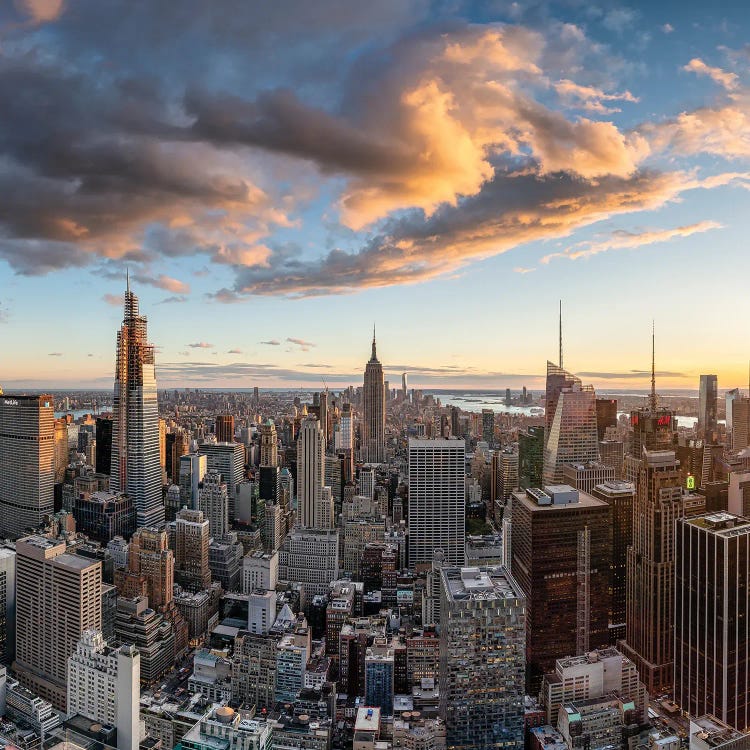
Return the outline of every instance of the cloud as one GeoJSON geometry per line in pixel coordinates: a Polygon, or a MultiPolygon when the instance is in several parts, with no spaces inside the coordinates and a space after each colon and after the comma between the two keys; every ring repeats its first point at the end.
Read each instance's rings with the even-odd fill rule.
{"type": "Polygon", "coordinates": [[[63,353],[59,352],[51,352],[53,353],[49,353],[48,356],[55,357],[59,357],[63,356],[63,353]]]}
{"type": "Polygon", "coordinates": [[[64,0],[15,0],[17,6],[20,11],[28,15],[33,22],[38,24],[51,22],[57,20],[61,15],[64,9],[64,0]]]}
{"type": "Polygon", "coordinates": [[[189,293],[190,289],[189,285],[177,279],[164,275],[152,276],[145,273],[138,273],[133,275],[133,278],[136,282],[156,287],[160,289],[182,295],[189,293]]]}
{"type": "Polygon", "coordinates": [[[610,31],[621,33],[634,24],[638,16],[637,12],[627,8],[621,7],[619,8],[614,8],[606,12],[602,20],[602,25],[610,31]]]}
{"type": "Polygon", "coordinates": [[[184,303],[188,301],[188,297],[184,295],[176,295],[165,298],[156,304],[177,304],[184,303]]]}
{"type": "Polygon", "coordinates": [[[10,316],[8,309],[0,304],[0,324],[8,323],[10,316]]]}
{"type": "Polygon", "coordinates": [[[88,352],[87,357],[92,357],[94,356],[93,353],[89,353],[88,352]]]}
{"type": "Polygon", "coordinates": [[[201,341],[199,342],[192,343],[185,345],[191,348],[203,349],[207,349],[214,348],[214,344],[201,341]]]}
{"type": "Polygon", "coordinates": [[[660,25],[660,30],[665,34],[669,34],[674,33],[675,29],[673,25],[669,23],[666,23],[661,26],[660,25]]]}
{"type": "Polygon", "coordinates": [[[302,339],[289,337],[285,339],[286,341],[297,346],[298,346],[304,350],[307,350],[312,347],[314,347],[317,345],[315,343],[309,342],[302,339]]]}
{"type": "Polygon", "coordinates": [[[708,66],[704,61],[699,58],[692,58],[690,62],[683,67],[685,71],[707,76],[716,83],[728,90],[735,89],[738,85],[739,79],[736,73],[725,71],[721,68],[708,66]]]}
{"type": "MultiPolygon", "coordinates": [[[[631,370],[623,372],[611,372],[587,371],[575,373],[576,375],[583,378],[606,379],[641,379],[650,377],[652,371],[648,370],[631,370]]],[[[656,371],[656,377],[687,378],[695,377],[693,375],[679,372],[665,371],[656,371]]]]}
{"type": "Polygon", "coordinates": [[[546,264],[557,258],[565,258],[572,260],[584,259],[610,250],[631,249],[670,241],[674,239],[688,237],[694,234],[723,228],[723,224],[713,221],[702,221],[693,224],[666,229],[635,232],[620,230],[613,232],[610,237],[604,239],[580,242],[563,251],[549,254],[541,258],[540,262],[546,264]]]}
{"type": "Polygon", "coordinates": [[[270,339],[272,340],[261,341],[260,344],[274,346],[279,346],[281,342],[275,339],[270,339]]]}
{"type": "Polygon", "coordinates": [[[536,271],[536,268],[532,268],[522,267],[518,266],[520,267],[516,267],[512,270],[516,273],[523,274],[533,273],[532,272],[536,271]]]}
{"type": "Polygon", "coordinates": [[[238,349],[231,349],[226,353],[233,354],[242,354],[242,351],[238,349]]]}
{"type": "Polygon", "coordinates": [[[118,295],[108,293],[103,295],[102,299],[105,303],[114,307],[121,308],[124,306],[124,295],[118,295]]]}
{"type": "Polygon", "coordinates": [[[621,93],[608,93],[596,87],[578,84],[568,79],[563,79],[553,85],[555,90],[563,102],[568,106],[600,114],[608,114],[619,112],[620,108],[607,106],[602,102],[623,102],[636,103],[640,100],[627,90],[621,93]]]}

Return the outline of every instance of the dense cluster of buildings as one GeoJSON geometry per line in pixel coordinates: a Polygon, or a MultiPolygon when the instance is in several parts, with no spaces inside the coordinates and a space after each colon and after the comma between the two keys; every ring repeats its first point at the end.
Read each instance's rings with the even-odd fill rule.
{"type": "Polygon", "coordinates": [[[528,391],[504,399],[528,407],[523,411],[469,413],[406,386],[389,387],[374,337],[362,387],[315,394],[190,391],[157,392],[154,351],[135,295],[128,286],[117,348],[112,413],[85,418],[56,417],[54,395],[0,395],[0,648],[0,743],[41,749],[51,736],[74,746],[195,750],[378,749],[673,750],[747,746],[750,711],[748,572],[750,568],[750,396],[728,392],[725,423],[718,422],[716,376],[702,376],[696,428],[678,429],[675,413],[658,400],[654,378],[649,399],[626,415],[558,363],[549,363],[542,409],[528,391]]]}

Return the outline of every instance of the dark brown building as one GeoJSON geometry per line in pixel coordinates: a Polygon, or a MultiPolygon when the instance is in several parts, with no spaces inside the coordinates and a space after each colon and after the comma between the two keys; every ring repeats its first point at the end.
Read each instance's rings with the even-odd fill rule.
{"type": "Polygon", "coordinates": [[[607,427],[617,427],[617,399],[596,398],[596,412],[598,440],[604,440],[607,427]]]}
{"type": "Polygon", "coordinates": [[[235,425],[233,416],[229,414],[225,414],[216,416],[215,429],[215,433],[217,442],[225,442],[229,443],[234,442],[235,425]]]}
{"type": "Polygon", "coordinates": [[[610,508],[606,502],[565,485],[556,485],[513,493],[512,508],[511,571],[527,595],[527,690],[532,694],[538,692],[543,674],[553,671],[556,659],[607,645],[610,604],[610,574],[611,552],[610,508]]]}

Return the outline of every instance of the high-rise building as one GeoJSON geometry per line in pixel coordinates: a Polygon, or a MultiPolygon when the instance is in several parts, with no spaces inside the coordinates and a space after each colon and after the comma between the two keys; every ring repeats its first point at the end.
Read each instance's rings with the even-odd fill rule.
{"type": "Polygon", "coordinates": [[[180,469],[180,461],[181,457],[189,452],[190,448],[190,433],[185,430],[179,429],[167,435],[166,468],[167,473],[174,483],[179,483],[180,469]]]}
{"type": "Polygon", "coordinates": [[[385,431],[386,418],[385,409],[385,391],[383,367],[377,358],[375,334],[373,330],[372,350],[371,357],[366,366],[364,375],[363,396],[363,417],[361,433],[361,445],[362,461],[372,463],[382,463],[386,462],[385,431]]]}
{"type": "Polygon", "coordinates": [[[234,504],[237,485],[243,480],[245,460],[245,446],[240,443],[204,443],[198,447],[198,453],[207,456],[207,469],[214,469],[220,472],[223,480],[226,484],[229,500],[230,518],[234,518],[234,504]]]}
{"type": "Polygon", "coordinates": [[[278,439],[275,424],[271,419],[268,419],[260,425],[260,467],[278,467],[278,439]]]}
{"type": "Polygon", "coordinates": [[[21,684],[62,711],[67,707],[66,683],[68,658],[74,651],[83,632],[90,628],[101,629],[102,562],[66,552],[66,542],[35,535],[18,540],[16,547],[16,656],[14,670],[21,684]]]}
{"type": "Polygon", "coordinates": [[[442,570],[439,685],[440,701],[440,716],[446,721],[447,743],[449,747],[477,750],[524,748],[524,698],[526,601],[522,588],[504,568],[461,568],[449,567],[442,570]]]}
{"type": "Polygon", "coordinates": [[[747,591],[750,562],[750,519],[723,512],[677,520],[675,541],[674,700],[691,717],[710,713],[736,729],[745,730],[750,724],[750,662],[748,658],[750,639],[747,623],[750,616],[750,602],[747,591]]]}
{"type": "MultiPolygon", "coordinates": [[[[133,685],[140,687],[140,656],[132,645],[118,647],[108,644],[100,630],[90,629],[83,632],[74,652],[68,659],[67,683],[68,687],[67,710],[69,716],[80,715],[100,724],[119,727],[123,719],[130,720],[132,714],[139,715],[139,691],[135,703],[129,700],[133,693],[129,688],[133,685]]],[[[118,749],[122,747],[118,735],[118,749]]]]}
{"type": "Polygon", "coordinates": [[[79,493],[78,497],[74,497],[72,510],[76,523],[76,530],[95,540],[105,544],[116,536],[128,537],[135,531],[136,523],[136,515],[132,500],[129,495],[112,493],[107,491],[98,491],[90,493],[79,493]]]}
{"type": "Polygon", "coordinates": [[[222,480],[222,476],[216,469],[210,469],[205,473],[199,493],[199,508],[209,523],[210,535],[214,537],[221,537],[229,531],[229,511],[227,485],[222,480]]]}
{"type": "Polygon", "coordinates": [[[482,409],[481,415],[482,417],[482,440],[487,442],[488,446],[492,447],[494,443],[494,412],[490,409],[482,409]]]}
{"type": "Polygon", "coordinates": [[[533,488],[512,495],[511,571],[527,596],[527,657],[528,663],[527,683],[533,695],[538,691],[542,675],[552,670],[556,659],[608,645],[610,565],[611,552],[610,510],[607,503],[566,485],[554,485],[539,489],[533,488]]]}
{"type": "Polygon", "coordinates": [[[372,647],[366,650],[365,661],[365,705],[379,708],[382,715],[389,716],[393,714],[394,680],[395,662],[393,650],[385,643],[379,643],[377,638],[372,647]]]}
{"type": "Polygon", "coordinates": [[[126,571],[116,571],[115,579],[120,595],[128,597],[143,594],[147,595],[151,608],[158,610],[169,604],[173,598],[174,576],[174,554],[169,548],[167,531],[145,527],[138,529],[131,539],[128,550],[128,565],[126,571]]]}
{"type": "Polygon", "coordinates": [[[566,464],[563,468],[563,482],[575,488],[591,494],[595,486],[605,482],[612,481],[616,478],[616,473],[614,469],[600,462],[577,463],[566,464]]]}
{"type": "Polygon", "coordinates": [[[220,414],[222,415],[217,415],[215,425],[215,433],[217,442],[222,443],[230,443],[234,442],[234,436],[235,430],[234,417],[230,414],[220,414]]]}
{"type": "Polygon", "coordinates": [[[0,665],[11,665],[15,656],[16,598],[16,552],[8,548],[0,548],[0,665]]]}
{"type": "Polygon", "coordinates": [[[547,366],[545,400],[545,448],[550,435],[557,408],[560,393],[565,389],[569,389],[575,386],[581,387],[582,383],[580,379],[563,369],[562,365],[557,365],[547,360],[547,366]]]}
{"type": "Polygon", "coordinates": [[[596,403],[597,431],[598,441],[604,440],[607,428],[613,428],[617,426],[617,399],[597,398],[596,403]]]}
{"type": "Polygon", "coordinates": [[[180,493],[180,502],[182,506],[197,509],[199,506],[200,486],[208,469],[208,460],[204,454],[188,453],[179,457],[179,472],[178,477],[180,493]]]}
{"type": "Polygon", "coordinates": [[[623,479],[624,472],[625,447],[623,442],[619,440],[603,440],[599,442],[599,453],[601,463],[615,470],[615,479],[623,479]]]}
{"type": "Polygon", "coordinates": [[[408,514],[409,542],[409,567],[414,567],[418,563],[431,563],[435,550],[442,549],[448,564],[461,566],[465,562],[465,441],[457,438],[428,440],[411,438],[409,442],[409,491],[408,514]]]}
{"type": "Polygon", "coordinates": [[[609,642],[614,645],[626,635],[625,629],[627,609],[626,602],[627,550],[632,545],[633,529],[633,507],[635,495],[635,486],[631,483],[620,480],[611,480],[598,485],[592,489],[593,496],[606,502],[610,507],[612,546],[612,555],[610,563],[610,587],[611,605],[609,617],[609,642]]]}
{"type": "Polygon", "coordinates": [[[633,542],[627,553],[626,639],[618,644],[619,650],[634,662],[650,694],[655,694],[672,688],[673,677],[674,597],[674,536],[675,522],[685,514],[678,463],[673,451],[646,451],[640,463],[633,514],[633,542]]]}
{"type": "Polygon", "coordinates": [[[175,580],[184,588],[192,592],[197,592],[208,588],[211,583],[211,573],[209,567],[209,545],[210,541],[209,522],[205,519],[202,511],[184,508],[177,513],[175,527],[175,580]]]}
{"type": "Polygon", "coordinates": [[[52,396],[48,395],[31,396],[6,394],[0,397],[0,537],[9,537],[15,539],[37,528],[43,523],[45,516],[51,516],[54,511],[55,459],[54,406],[52,396]]]}
{"type": "Polygon", "coordinates": [[[750,446],[750,397],[743,397],[739,394],[731,401],[731,419],[732,441],[732,449],[736,452],[741,451],[750,446]]]}
{"type": "Polygon", "coordinates": [[[293,581],[302,585],[302,607],[306,606],[315,595],[327,595],[330,583],[339,578],[339,537],[338,530],[317,530],[297,528],[286,536],[279,551],[278,579],[287,582],[293,581]]]}
{"type": "Polygon", "coordinates": [[[717,427],[717,407],[718,391],[717,376],[714,374],[705,375],[701,374],[699,384],[699,403],[697,429],[700,437],[713,442],[713,437],[717,427]]]}
{"type": "Polygon", "coordinates": [[[95,430],[96,438],[96,472],[102,474],[109,476],[111,472],[112,435],[113,421],[111,418],[101,417],[97,417],[95,430]]]}
{"type": "Polygon", "coordinates": [[[402,375],[402,397],[405,402],[408,398],[408,381],[407,374],[405,371],[402,375]]]}
{"type": "Polygon", "coordinates": [[[332,528],[334,519],[330,502],[324,503],[324,485],[325,467],[324,458],[325,452],[323,435],[318,420],[314,417],[308,417],[301,425],[297,441],[297,477],[298,521],[303,528],[332,528]]]}
{"type": "MultiPolygon", "coordinates": [[[[739,389],[735,388],[727,391],[725,394],[725,422],[727,435],[731,436],[733,425],[733,415],[732,413],[733,401],[741,396],[739,389]]],[[[731,442],[729,444],[731,447],[731,442]]]]}
{"type": "Polygon", "coordinates": [[[161,526],[165,520],[165,511],[162,499],[162,471],[160,463],[159,422],[158,412],[154,346],[147,341],[147,318],[139,314],[138,297],[131,291],[128,283],[125,296],[125,309],[123,323],[117,335],[117,349],[114,391],[110,489],[114,492],[125,492],[131,497],[135,506],[138,526],[161,526]]]}
{"type": "Polygon", "coordinates": [[[557,396],[554,417],[549,428],[544,457],[543,484],[557,484],[563,482],[563,468],[566,464],[599,461],[597,431],[596,406],[596,397],[592,386],[575,385],[561,389],[557,396]]]}
{"type": "Polygon", "coordinates": [[[527,430],[519,432],[518,440],[519,450],[519,486],[523,489],[540,486],[542,482],[544,447],[544,426],[530,426],[527,430]]]}

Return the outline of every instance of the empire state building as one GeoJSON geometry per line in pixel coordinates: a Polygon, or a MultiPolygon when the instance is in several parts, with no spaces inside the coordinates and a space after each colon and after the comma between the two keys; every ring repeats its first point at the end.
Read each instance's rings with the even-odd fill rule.
{"type": "Polygon", "coordinates": [[[373,330],[372,351],[371,357],[366,366],[364,375],[363,394],[363,419],[361,435],[362,460],[366,463],[382,463],[386,462],[385,437],[385,389],[383,367],[377,358],[375,333],[373,330]]]}
{"type": "Polygon", "coordinates": [[[132,499],[137,513],[137,526],[162,526],[165,521],[165,511],[162,499],[162,483],[159,448],[159,431],[154,346],[147,341],[147,318],[139,314],[138,297],[131,291],[128,283],[125,298],[124,320],[117,336],[116,370],[115,374],[110,489],[115,492],[126,492],[132,499]]]}

